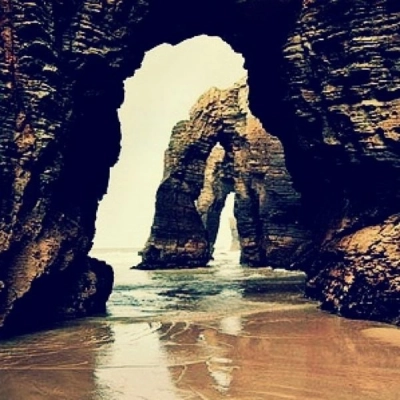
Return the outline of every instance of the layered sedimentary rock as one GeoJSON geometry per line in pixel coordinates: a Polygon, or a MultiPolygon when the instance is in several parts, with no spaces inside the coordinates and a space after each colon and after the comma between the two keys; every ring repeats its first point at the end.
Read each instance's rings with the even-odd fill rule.
{"type": "MultiPolygon", "coordinates": [[[[230,128],[234,133],[244,121],[239,117],[240,113],[237,97],[239,86],[230,92],[222,92],[214,87],[202,96],[190,112],[190,120],[180,122],[173,129],[169,146],[165,154],[163,179],[157,191],[155,214],[150,236],[142,253],[142,263],[137,267],[142,268],[168,268],[205,266],[211,258],[211,249],[208,232],[195,203],[199,197],[203,186],[205,170],[209,173],[219,163],[217,159],[226,157],[224,153],[214,148],[221,139],[225,131],[225,121],[231,120],[230,128]],[[239,125],[235,125],[236,120],[240,120],[239,125]]],[[[225,189],[225,196],[231,191],[225,189]]],[[[210,178],[207,184],[213,184],[210,178]]],[[[210,225],[212,219],[210,215],[210,225]]]]}
{"type": "MultiPolygon", "coordinates": [[[[138,68],[145,52],[163,42],[176,43],[199,34],[219,35],[244,56],[249,76],[251,108],[267,131],[279,137],[285,149],[287,166],[306,207],[305,216],[314,227],[313,245],[303,252],[298,265],[307,270],[310,278],[310,292],[335,311],[354,316],[397,321],[400,288],[397,283],[399,271],[393,260],[399,258],[394,221],[399,210],[399,60],[400,48],[398,31],[400,8],[396,0],[306,0],[207,0],[186,2],[182,0],[98,1],[0,0],[0,215],[0,326],[17,327],[28,312],[26,297],[29,293],[30,312],[48,296],[48,302],[63,303],[55,287],[67,271],[86,280],[86,298],[98,290],[104,295],[95,308],[103,306],[111,285],[108,268],[92,269],[88,254],[93,236],[97,205],[107,188],[109,169],[118,157],[120,136],[117,110],[123,99],[123,80],[138,68]],[[371,243],[381,243],[382,249],[377,253],[362,245],[354,254],[354,244],[366,231],[371,243]],[[108,281],[103,291],[95,282],[108,281]],[[344,281],[344,270],[354,278],[344,281]],[[378,267],[371,268],[371,256],[378,267]],[[384,277],[385,285],[379,285],[380,277],[384,277]],[[96,279],[87,280],[88,274],[96,279]]],[[[76,301],[61,309],[86,311],[76,301]]],[[[73,287],[80,279],[74,278],[71,282],[73,287]]]]}
{"type": "Polygon", "coordinates": [[[308,208],[308,216],[316,233],[313,247],[298,263],[309,272],[308,293],[321,300],[326,308],[354,317],[399,320],[399,264],[395,261],[399,257],[397,217],[400,191],[399,179],[400,107],[400,44],[398,30],[400,6],[393,1],[357,2],[333,1],[321,8],[319,0],[305,4],[302,15],[284,48],[284,67],[287,84],[286,111],[288,117],[275,132],[283,141],[290,170],[308,208]]]}
{"type": "Polygon", "coordinates": [[[292,182],[285,165],[283,149],[279,140],[266,132],[259,121],[251,113],[248,107],[248,88],[244,79],[225,91],[213,88],[201,96],[190,112],[190,120],[178,122],[173,130],[164,163],[164,176],[157,192],[155,216],[150,236],[142,253],[142,262],[138,268],[174,268],[206,265],[212,255],[220,223],[221,213],[229,193],[235,193],[234,211],[241,252],[240,262],[245,265],[258,266],[289,267],[299,249],[310,241],[311,235],[302,218],[300,195],[293,188],[292,182]]]}
{"type": "MultiPolygon", "coordinates": [[[[221,212],[225,206],[228,195],[234,191],[235,176],[234,165],[234,152],[226,150],[220,143],[217,143],[212,150],[207,160],[205,170],[203,176],[203,186],[199,196],[196,202],[196,208],[201,216],[204,225],[207,231],[211,255],[214,250],[214,245],[216,241],[220,223],[221,212]]],[[[224,144],[226,145],[230,141],[225,139],[224,144]]],[[[208,106],[205,104],[205,112],[208,106]]]]}

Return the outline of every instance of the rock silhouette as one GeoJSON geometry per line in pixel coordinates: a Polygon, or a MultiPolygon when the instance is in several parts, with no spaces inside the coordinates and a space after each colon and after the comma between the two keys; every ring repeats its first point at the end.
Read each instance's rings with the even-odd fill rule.
{"type": "Polygon", "coordinates": [[[308,293],[321,301],[324,306],[343,315],[395,322],[399,321],[399,239],[398,220],[400,191],[399,102],[400,93],[399,58],[400,50],[398,28],[400,13],[398,2],[391,0],[358,1],[290,0],[207,0],[186,2],[182,0],[99,1],[1,0],[0,6],[0,216],[0,326],[4,333],[36,326],[39,322],[89,314],[102,309],[111,290],[112,276],[111,268],[87,257],[93,238],[97,206],[107,189],[110,167],[117,161],[120,145],[120,133],[117,109],[123,101],[123,81],[138,68],[146,51],[163,42],[175,44],[199,34],[218,35],[244,56],[248,76],[250,108],[267,131],[281,140],[285,153],[286,165],[304,205],[304,217],[313,232],[312,243],[297,254],[295,265],[308,273],[308,293]]]}

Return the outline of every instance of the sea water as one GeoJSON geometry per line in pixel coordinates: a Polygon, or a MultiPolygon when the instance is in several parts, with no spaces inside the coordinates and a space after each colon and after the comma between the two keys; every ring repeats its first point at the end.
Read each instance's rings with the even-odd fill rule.
{"type": "Polygon", "coordinates": [[[238,252],[218,251],[209,267],[190,270],[144,271],[129,269],[140,261],[135,249],[97,249],[92,252],[93,256],[107,261],[115,268],[115,286],[109,301],[106,315],[69,322],[50,330],[23,335],[0,343],[0,400],[179,400],[344,399],[349,400],[400,399],[400,331],[395,327],[367,321],[354,321],[323,313],[316,304],[303,298],[304,274],[294,271],[241,268],[238,252]]]}
{"type": "Polygon", "coordinates": [[[244,268],[239,265],[239,252],[217,250],[213,261],[203,268],[154,271],[145,271],[129,268],[130,266],[138,264],[140,260],[137,251],[128,249],[99,249],[92,252],[93,256],[107,261],[115,268],[115,280],[114,289],[108,304],[108,311],[111,317],[134,318],[150,318],[154,317],[158,319],[187,317],[192,319],[201,316],[212,317],[227,312],[246,311],[273,307],[278,303],[292,304],[298,302],[303,303],[304,274],[298,271],[274,270],[268,267],[255,269],[244,268]]]}

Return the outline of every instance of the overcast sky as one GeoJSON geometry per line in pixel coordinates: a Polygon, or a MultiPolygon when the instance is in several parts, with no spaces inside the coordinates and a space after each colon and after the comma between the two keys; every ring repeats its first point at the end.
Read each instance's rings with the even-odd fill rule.
{"type": "MultiPolygon", "coordinates": [[[[148,237],[154,214],[155,193],[162,177],[163,159],[164,152],[167,147],[172,128],[178,121],[188,118],[188,112],[200,95],[213,86],[224,88],[228,87],[245,75],[242,56],[234,52],[221,38],[201,36],[183,42],[175,46],[161,45],[147,53],[141,67],[134,76],[125,82],[125,100],[119,112],[122,128],[122,149],[119,161],[112,170],[109,189],[100,206],[96,226],[95,247],[142,247],[148,237]]],[[[224,236],[228,235],[228,224],[225,220],[224,236]]],[[[228,208],[231,215],[232,201],[228,208]]],[[[224,241],[230,241],[226,236],[224,241]]]]}

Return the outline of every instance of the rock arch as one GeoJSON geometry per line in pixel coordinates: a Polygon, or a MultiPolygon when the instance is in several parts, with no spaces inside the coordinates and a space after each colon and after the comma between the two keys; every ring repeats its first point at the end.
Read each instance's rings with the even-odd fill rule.
{"type": "Polygon", "coordinates": [[[298,265],[307,270],[310,278],[308,292],[323,302],[326,307],[346,315],[395,321],[399,319],[398,248],[397,220],[399,192],[399,52],[397,27],[400,19],[399,12],[391,0],[358,1],[290,0],[207,0],[186,2],[182,0],[121,0],[43,1],[1,0],[0,5],[0,240],[0,326],[16,329],[34,325],[37,321],[22,318],[40,307],[46,320],[86,314],[102,308],[111,288],[110,269],[87,257],[93,236],[97,205],[107,188],[109,168],[117,161],[120,135],[116,110],[123,100],[123,80],[139,66],[145,51],[162,42],[175,43],[198,34],[218,35],[245,57],[249,78],[251,108],[267,130],[282,140],[289,170],[305,204],[306,216],[314,227],[314,243],[298,260],[298,265]]]}
{"type": "Polygon", "coordinates": [[[225,149],[230,144],[231,140],[224,140],[225,135],[239,136],[238,131],[244,128],[244,119],[237,116],[246,112],[241,110],[237,101],[239,90],[239,86],[230,91],[221,91],[216,88],[212,88],[200,98],[198,103],[190,110],[190,120],[179,122],[173,129],[169,146],[165,154],[164,166],[164,177],[157,191],[155,216],[151,231],[150,237],[142,253],[142,262],[138,267],[145,268],[157,268],[201,266],[205,266],[211,258],[212,249],[207,225],[196,208],[206,199],[201,194],[203,187],[205,173],[209,171],[209,163],[218,162],[218,157],[226,155],[218,151],[217,144],[223,143],[225,149]],[[210,154],[217,155],[217,159],[210,159],[210,154]]]}
{"type": "Polygon", "coordinates": [[[248,88],[245,77],[231,88],[224,90],[213,88],[203,94],[192,108],[189,120],[179,122],[173,130],[164,161],[164,176],[156,194],[156,209],[150,236],[142,253],[142,263],[137,267],[147,269],[205,266],[212,256],[222,210],[229,192],[235,194],[234,208],[241,249],[240,263],[250,266],[260,266],[289,267],[293,261],[297,249],[311,240],[311,235],[302,217],[300,194],[294,190],[290,176],[286,168],[282,145],[279,140],[266,132],[259,121],[251,113],[248,106],[248,88]]]}

